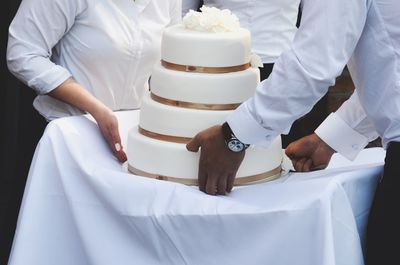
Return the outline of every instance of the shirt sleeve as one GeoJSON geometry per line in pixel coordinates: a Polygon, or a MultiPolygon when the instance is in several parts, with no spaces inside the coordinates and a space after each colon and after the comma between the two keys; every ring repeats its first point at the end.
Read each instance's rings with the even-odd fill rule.
{"type": "Polygon", "coordinates": [[[182,0],[175,0],[173,5],[172,5],[170,13],[171,19],[171,21],[169,25],[174,25],[180,23],[182,18],[182,0]]]}
{"type": "Polygon", "coordinates": [[[23,0],[9,28],[9,32],[7,52],[7,62],[9,70],[20,80],[27,85],[32,88],[39,94],[46,94],[58,86],[71,76],[68,70],[56,64],[51,61],[52,49],[59,41],[72,27],[76,18],[84,9],[85,5],[83,0],[23,0]]]}
{"type": "Polygon", "coordinates": [[[375,126],[367,116],[361,104],[360,104],[357,92],[354,92],[352,96],[345,102],[342,105],[335,113],[330,114],[316,130],[315,132],[319,137],[336,151],[351,160],[354,160],[359,152],[371,141],[377,138],[378,134],[375,129],[375,126]]]}
{"type": "Polygon", "coordinates": [[[313,105],[327,92],[329,86],[333,85],[337,76],[341,73],[352,54],[360,37],[365,23],[367,11],[367,1],[339,0],[332,1],[316,0],[303,0],[302,17],[302,22],[290,49],[282,54],[274,64],[274,68],[269,78],[260,83],[257,88],[254,96],[242,104],[238,109],[228,116],[227,120],[236,136],[245,143],[267,146],[277,136],[281,133],[288,133],[293,122],[311,110],[313,105]]]}

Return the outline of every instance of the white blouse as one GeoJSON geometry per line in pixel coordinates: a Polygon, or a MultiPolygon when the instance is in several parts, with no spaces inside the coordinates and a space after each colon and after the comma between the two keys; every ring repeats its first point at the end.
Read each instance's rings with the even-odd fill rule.
{"type": "Polygon", "coordinates": [[[333,85],[337,76],[341,73],[346,63],[357,90],[350,99],[344,103],[336,113],[330,115],[316,131],[322,139],[337,151],[350,159],[354,158],[370,141],[379,135],[385,148],[391,141],[400,142],[400,29],[399,25],[400,5],[398,0],[358,0],[354,1],[344,0],[327,1],[323,0],[302,0],[303,8],[302,23],[293,42],[291,49],[281,55],[275,64],[270,77],[259,85],[254,96],[243,104],[228,117],[228,121],[236,136],[245,143],[258,143],[267,147],[273,138],[284,132],[288,132],[293,121],[311,110],[312,106],[327,92],[329,86],[333,85]]]}
{"type": "Polygon", "coordinates": [[[79,109],[46,95],[70,77],[74,79],[112,110],[119,110],[139,108],[142,95],[148,87],[148,80],[153,66],[160,58],[161,35],[164,28],[179,21],[181,17],[181,0],[176,0],[23,0],[14,19],[10,25],[7,58],[9,70],[23,82],[34,89],[38,94],[33,105],[46,119],[50,120],[65,116],[83,114],[79,109]]]}
{"type": "MultiPolygon", "coordinates": [[[[274,63],[281,53],[289,49],[297,29],[296,25],[300,0],[203,0],[204,5],[216,7],[220,9],[228,9],[239,18],[240,25],[251,32],[252,40],[252,51],[261,57],[263,63],[274,63]]],[[[201,2],[200,0],[182,0],[182,13],[183,17],[190,9],[196,10],[201,2]]]]}

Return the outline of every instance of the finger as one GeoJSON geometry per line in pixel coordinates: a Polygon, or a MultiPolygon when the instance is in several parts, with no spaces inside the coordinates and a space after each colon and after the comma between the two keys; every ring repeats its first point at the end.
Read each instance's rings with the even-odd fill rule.
{"type": "Polygon", "coordinates": [[[227,179],[227,183],[226,190],[228,193],[231,192],[232,188],[233,189],[235,177],[235,174],[229,174],[227,179]]]}
{"type": "Polygon", "coordinates": [[[117,157],[120,162],[125,162],[127,159],[126,153],[124,152],[120,136],[118,127],[118,123],[116,123],[110,128],[110,132],[112,140],[114,144],[115,153],[117,157]]]}
{"type": "Polygon", "coordinates": [[[225,195],[227,191],[226,192],[227,186],[227,181],[228,177],[229,176],[225,175],[221,177],[220,177],[218,181],[217,192],[220,195],[225,195]]]}
{"type": "Polygon", "coordinates": [[[199,149],[201,145],[201,142],[198,135],[197,135],[193,138],[192,138],[190,142],[186,144],[186,149],[189,151],[194,152],[198,152],[199,149]]]}
{"type": "Polygon", "coordinates": [[[302,172],[304,163],[306,162],[307,158],[303,158],[305,157],[298,159],[295,165],[293,166],[295,167],[296,171],[302,172]]]}
{"type": "Polygon", "coordinates": [[[294,159],[296,157],[295,154],[295,150],[293,149],[296,149],[292,146],[294,146],[292,143],[288,145],[285,150],[285,154],[291,159],[294,159]]]}
{"type": "Polygon", "coordinates": [[[214,174],[212,175],[208,174],[206,184],[206,193],[212,195],[216,195],[217,193],[218,187],[217,189],[218,179],[218,175],[214,174]]]}
{"type": "Polygon", "coordinates": [[[310,171],[313,171],[325,169],[328,165],[327,164],[323,164],[321,165],[315,166],[313,165],[310,169],[310,171]]]}
{"type": "Polygon", "coordinates": [[[307,159],[304,164],[302,170],[304,172],[309,172],[311,168],[313,163],[312,159],[307,159]]]}
{"type": "Polygon", "coordinates": [[[116,142],[118,143],[114,143],[114,145],[112,145],[113,151],[115,155],[120,162],[125,162],[127,159],[126,153],[123,150],[123,148],[120,142],[116,142]]]}
{"type": "Polygon", "coordinates": [[[295,171],[295,164],[297,163],[298,159],[292,158],[291,160],[292,166],[294,169],[295,171]]]}
{"type": "Polygon", "coordinates": [[[201,156],[200,159],[199,166],[198,177],[199,189],[204,192],[206,192],[207,175],[206,170],[206,164],[204,162],[204,158],[203,160],[201,156]]]}

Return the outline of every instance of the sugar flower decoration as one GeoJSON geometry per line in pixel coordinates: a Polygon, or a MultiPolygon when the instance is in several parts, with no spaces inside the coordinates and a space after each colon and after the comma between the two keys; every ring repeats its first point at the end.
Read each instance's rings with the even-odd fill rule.
{"type": "Polygon", "coordinates": [[[214,7],[208,7],[204,5],[200,8],[201,12],[191,10],[184,16],[183,21],[184,26],[188,29],[204,32],[213,32],[217,33],[222,32],[231,32],[236,31],[240,28],[240,24],[237,16],[233,14],[230,10],[226,9],[222,10],[214,7]]]}

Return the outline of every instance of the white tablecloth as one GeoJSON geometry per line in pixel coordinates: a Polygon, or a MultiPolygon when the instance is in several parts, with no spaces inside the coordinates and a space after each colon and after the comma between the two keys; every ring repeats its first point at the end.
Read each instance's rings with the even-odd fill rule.
{"type": "MultiPolygon", "coordinates": [[[[49,124],[36,150],[27,182],[9,265],[65,265],[180,264],[225,264],[320,265],[341,264],[356,265],[363,264],[362,253],[367,216],[375,187],[383,168],[384,150],[377,148],[363,150],[355,162],[350,162],[335,154],[328,169],[309,173],[290,173],[275,181],[235,188],[228,196],[209,196],[190,186],[140,177],[128,173],[112,155],[95,124],[86,117],[72,117],[56,120],[49,124]]],[[[128,129],[138,122],[138,111],[117,112],[122,137],[126,143],[128,129]]]]}

